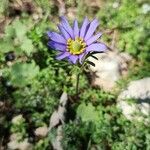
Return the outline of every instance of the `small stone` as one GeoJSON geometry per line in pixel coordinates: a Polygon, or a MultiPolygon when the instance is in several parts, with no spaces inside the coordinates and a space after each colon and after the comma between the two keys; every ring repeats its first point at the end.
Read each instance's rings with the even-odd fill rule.
{"type": "Polygon", "coordinates": [[[38,20],[39,19],[39,15],[37,14],[33,14],[33,18],[34,20],[38,20]]]}
{"type": "Polygon", "coordinates": [[[11,141],[15,141],[16,139],[16,142],[18,138],[19,140],[20,135],[19,134],[21,133],[14,133],[10,135],[10,139],[11,141]]]}
{"type": "Polygon", "coordinates": [[[32,150],[32,146],[33,147],[31,143],[30,144],[27,140],[23,140],[25,141],[21,142],[19,148],[20,146],[20,150],[32,150]]]}
{"type": "Polygon", "coordinates": [[[28,139],[24,139],[24,141],[18,142],[17,140],[13,140],[11,141],[7,144],[8,148],[8,149],[13,150],[19,149],[20,150],[32,150],[33,146],[32,144],[28,142],[28,139]]]}
{"type": "Polygon", "coordinates": [[[18,149],[19,146],[17,145],[19,145],[17,141],[10,141],[7,145],[8,149],[13,150],[18,149]]]}
{"type": "Polygon", "coordinates": [[[112,8],[118,8],[119,6],[119,2],[114,2],[112,6],[114,7],[112,8]]]}
{"type": "Polygon", "coordinates": [[[75,18],[77,11],[75,8],[68,8],[67,10],[67,14],[68,18],[75,19],[75,18]]]}
{"type": "Polygon", "coordinates": [[[8,66],[12,66],[13,63],[9,61],[7,63],[8,66]]]}
{"type": "Polygon", "coordinates": [[[119,54],[123,61],[124,60],[126,62],[130,62],[132,60],[132,56],[127,53],[123,52],[119,54]]]}
{"type": "Polygon", "coordinates": [[[25,119],[23,117],[21,113],[20,115],[16,116],[12,119],[12,123],[15,124],[19,124],[20,122],[21,121],[25,119]]]}
{"type": "Polygon", "coordinates": [[[48,131],[48,130],[47,126],[42,126],[44,127],[40,127],[35,130],[35,135],[39,137],[45,137],[47,135],[48,131]]]}
{"type": "Polygon", "coordinates": [[[1,109],[4,105],[4,102],[0,101],[0,107],[1,109]]]}
{"type": "Polygon", "coordinates": [[[37,10],[38,13],[41,14],[43,13],[43,11],[41,7],[38,7],[37,10]]]}
{"type": "Polygon", "coordinates": [[[144,3],[142,7],[142,13],[144,14],[148,14],[146,13],[150,12],[150,4],[146,3],[144,3]]]}

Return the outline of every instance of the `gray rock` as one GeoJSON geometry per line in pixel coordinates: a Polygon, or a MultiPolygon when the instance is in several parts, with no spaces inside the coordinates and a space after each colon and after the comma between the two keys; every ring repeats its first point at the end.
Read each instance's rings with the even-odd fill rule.
{"type": "Polygon", "coordinates": [[[94,66],[90,66],[90,70],[92,73],[90,74],[94,75],[92,77],[92,85],[94,86],[98,86],[106,91],[110,91],[111,90],[115,87],[116,83],[117,80],[120,79],[121,75],[126,74],[128,65],[128,62],[131,61],[131,56],[125,53],[120,53],[120,54],[113,52],[107,52],[109,53],[97,54],[93,55],[99,59],[97,60],[91,57],[90,56],[89,61],[91,61],[95,64],[95,68],[94,66]]]}
{"type": "Polygon", "coordinates": [[[58,150],[63,150],[61,143],[63,138],[63,134],[62,131],[63,133],[62,126],[61,124],[60,126],[58,126],[56,134],[56,138],[52,140],[52,143],[53,149],[58,150]]]}
{"type": "Polygon", "coordinates": [[[54,111],[50,118],[50,122],[49,129],[50,131],[53,127],[57,126],[60,122],[63,124],[65,120],[66,105],[68,100],[68,96],[66,92],[64,92],[61,96],[59,105],[58,109],[54,111]]]}
{"type": "Polygon", "coordinates": [[[140,121],[145,119],[148,120],[148,116],[150,115],[150,77],[149,77],[138,80],[130,82],[127,88],[127,89],[120,93],[120,96],[119,94],[118,99],[117,106],[120,108],[127,119],[131,120],[135,119],[140,121]],[[131,98],[135,99],[135,101],[134,103],[130,103],[126,100],[129,99],[133,99],[131,98]],[[144,117],[142,117],[142,115],[147,116],[146,118],[144,117]]]}
{"type": "Polygon", "coordinates": [[[54,111],[50,118],[49,131],[50,132],[52,131],[50,130],[54,128],[56,129],[56,133],[55,138],[53,138],[51,142],[52,142],[53,149],[58,150],[63,150],[62,145],[61,143],[63,138],[62,129],[62,124],[64,124],[65,118],[65,114],[67,110],[66,109],[66,105],[68,101],[68,96],[66,92],[63,92],[63,93],[60,98],[60,101],[58,109],[54,111]]]}
{"type": "Polygon", "coordinates": [[[141,104],[134,103],[130,103],[127,101],[120,101],[117,103],[118,109],[119,107],[122,111],[122,112],[126,118],[130,120],[134,120],[143,121],[143,120],[148,121],[148,117],[150,114],[150,105],[147,103],[139,103],[141,104]]]}
{"type": "Polygon", "coordinates": [[[127,99],[131,98],[143,100],[149,99],[149,103],[150,101],[150,77],[146,77],[148,78],[145,78],[138,80],[130,82],[129,85],[126,90],[125,90],[119,95],[119,99],[127,99]]]}
{"type": "Polygon", "coordinates": [[[33,149],[33,145],[32,144],[28,142],[28,139],[24,139],[24,140],[19,142],[17,139],[17,136],[13,134],[12,136],[11,134],[11,140],[7,145],[8,149],[11,150],[17,150],[15,149],[22,150],[32,150],[33,149]]]}

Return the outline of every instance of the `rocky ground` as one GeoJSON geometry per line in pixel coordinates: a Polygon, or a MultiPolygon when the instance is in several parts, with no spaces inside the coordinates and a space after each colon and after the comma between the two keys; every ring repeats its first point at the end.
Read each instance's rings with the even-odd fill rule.
{"type": "MultiPolygon", "coordinates": [[[[95,54],[96,60],[93,57],[87,58],[96,65],[94,66],[88,66],[88,72],[86,69],[81,80],[81,84],[80,91],[81,99],[74,94],[75,80],[75,75],[70,75],[70,68],[61,66],[62,64],[52,60],[54,56],[49,51],[46,44],[45,31],[47,31],[47,20],[49,21],[52,29],[56,29],[53,23],[58,21],[59,16],[66,15],[71,20],[75,19],[78,15],[79,20],[85,16],[84,12],[89,12],[91,18],[99,15],[98,11],[105,13],[107,12],[102,9],[106,1],[100,0],[89,1],[91,0],[85,0],[77,5],[74,1],[55,0],[50,1],[46,0],[44,4],[40,1],[24,0],[17,0],[11,1],[5,0],[0,7],[0,21],[0,39],[13,32],[9,27],[5,31],[5,27],[12,24],[16,20],[21,20],[21,26],[26,23],[26,19],[28,20],[26,33],[23,32],[23,36],[29,36],[31,47],[33,46],[35,51],[31,51],[32,55],[26,55],[24,51],[18,55],[18,40],[13,35],[8,43],[15,42],[13,51],[6,50],[0,45],[0,88],[4,91],[0,92],[0,150],[18,150],[46,149],[65,150],[62,145],[63,141],[73,146],[77,143],[81,141],[82,144],[77,144],[81,149],[88,148],[94,150],[102,149],[102,147],[106,149],[119,150],[113,144],[121,141],[125,141],[123,149],[132,150],[135,145],[140,149],[144,146],[148,149],[150,148],[144,144],[148,141],[149,132],[134,139],[134,131],[132,136],[128,135],[130,126],[125,127],[121,114],[126,119],[125,122],[141,132],[140,128],[137,124],[143,123],[148,131],[150,120],[149,121],[150,111],[150,78],[148,69],[143,71],[140,67],[148,61],[146,59],[149,53],[145,47],[137,50],[144,42],[135,33],[141,33],[146,28],[147,30],[147,24],[142,26],[138,31],[134,31],[136,27],[125,27],[125,30],[122,26],[114,27],[107,29],[106,26],[111,17],[103,15],[102,20],[102,27],[98,28],[104,33],[104,38],[102,42],[106,41],[108,48],[106,53],[95,54]],[[36,79],[32,79],[28,84],[22,87],[11,84],[9,75],[11,68],[14,75],[12,66],[17,62],[29,64],[34,61],[35,66],[40,68],[36,79]],[[81,122],[82,116],[78,115],[77,108],[84,103],[85,112],[87,112],[90,121],[97,125],[94,121],[99,122],[99,128],[93,132],[92,127],[86,131],[84,128],[88,123],[81,122]],[[119,50],[117,45],[124,37],[126,46],[119,50]],[[120,38],[119,34],[123,34],[131,29],[131,36],[130,34],[120,38]],[[131,142],[129,145],[135,141],[139,141],[132,147],[126,147],[127,143],[131,142]],[[93,133],[97,133],[98,136],[94,142],[93,133]],[[101,114],[101,118],[95,119],[97,113],[101,114]],[[141,49],[147,52],[140,55],[141,49]],[[93,139],[85,139],[90,135],[93,139]],[[102,144],[107,146],[97,147],[102,144]],[[119,125],[118,117],[121,120],[119,125]],[[128,39],[133,39],[133,41],[128,41],[128,39]],[[5,68],[8,72],[4,73],[5,68]],[[131,47],[131,53],[128,52],[131,47]],[[141,56],[144,56],[141,61],[141,56]],[[143,74],[140,77],[139,73],[143,74]],[[68,131],[65,127],[70,129],[68,131]],[[137,40],[136,45],[134,42],[137,40]],[[138,73],[135,72],[139,69],[138,73]],[[145,141],[140,143],[141,140],[145,141]],[[98,142],[102,140],[102,143],[98,142]],[[112,122],[109,127],[111,120],[112,122]],[[124,30],[119,32],[119,30],[124,30]]],[[[36,69],[31,67],[27,75],[28,66],[24,67],[22,75],[28,78],[36,69]]],[[[144,14],[150,11],[147,3],[141,6],[144,14]]],[[[119,1],[112,3],[112,8],[117,9],[120,5],[119,1]]],[[[19,81],[19,86],[23,81],[18,77],[14,79],[19,81]]],[[[131,16],[127,25],[134,20],[131,16]]],[[[123,20],[123,24],[127,23],[123,20]]],[[[143,126],[142,131],[145,130],[143,126]]],[[[15,30],[20,30],[16,28],[15,30]]]]}

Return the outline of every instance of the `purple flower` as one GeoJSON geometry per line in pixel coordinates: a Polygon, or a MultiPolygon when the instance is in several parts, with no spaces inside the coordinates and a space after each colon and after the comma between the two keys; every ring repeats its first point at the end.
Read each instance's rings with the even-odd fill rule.
{"type": "Polygon", "coordinates": [[[94,19],[94,20],[90,22],[87,18],[85,18],[81,26],[81,28],[79,28],[77,20],[74,20],[73,27],[71,27],[66,18],[64,16],[62,17],[61,18],[61,22],[58,26],[59,31],[60,29],[60,34],[59,34],[55,32],[48,32],[48,36],[50,39],[50,41],[48,43],[49,46],[54,49],[59,51],[60,52],[57,56],[56,58],[59,60],[66,58],[71,62],[75,64],[76,63],[79,61],[81,63],[82,63],[85,56],[86,55],[91,52],[102,52],[106,50],[106,48],[105,44],[96,41],[100,38],[102,34],[100,33],[93,35],[95,31],[99,24],[97,19],[94,19]]]}

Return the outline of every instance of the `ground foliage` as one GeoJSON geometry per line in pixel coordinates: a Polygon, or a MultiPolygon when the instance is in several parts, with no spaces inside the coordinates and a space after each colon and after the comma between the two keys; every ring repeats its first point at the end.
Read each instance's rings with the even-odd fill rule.
{"type": "MultiPolygon", "coordinates": [[[[0,1],[0,28],[1,35],[0,42],[0,128],[0,146],[6,147],[10,134],[15,133],[19,133],[20,139],[29,138],[35,150],[50,149],[51,145],[51,135],[41,139],[36,138],[33,131],[38,127],[45,125],[49,126],[49,119],[54,110],[58,107],[58,101],[63,91],[67,92],[69,96],[68,116],[66,122],[63,126],[63,139],[62,144],[65,150],[82,149],[94,149],[103,150],[107,149],[118,150],[136,150],[141,149],[146,150],[150,150],[150,127],[143,123],[129,121],[123,116],[121,112],[116,106],[117,92],[108,93],[99,89],[95,89],[91,87],[85,72],[82,75],[80,81],[80,99],[75,98],[75,82],[76,76],[74,72],[74,66],[65,61],[59,61],[55,60],[55,52],[47,47],[47,40],[46,31],[49,29],[57,30],[54,22],[58,20],[58,14],[60,11],[60,6],[57,1],[39,0],[23,2],[19,6],[16,1],[0,1]],[[23,118],[17,125],[12,123],[11,120],[15,115],[23,114],[23,118]],[[43,16],[41,18],[35,17],[35,13],[43,16]],[[38,10],[42,10],[41,15],[38,10]]],[[[101,25],[99,29],[104,32],[103,40],[112,48],[112,41],[115,40],[115,46],[118,51],[125,51],[132,55],[135,60],[135,64],[130,67],[129,74],[126,78],[118,82],[118,86],[123,87],[127,81],[141,78],[146,76],[150,76],[149,71],[149,46],[150,48],[149,29],[150,23],[147,9],[148,1],[137,0],[135,1],[131,0],[113,1],[115,0],[100,1],[101,5],[89,5],[93,2],[89,0],[81,1],[65,0],[67,14],[70,9],[76,10],[76,15],[80,22],[87,13],[89,18],[96,17],[101,20],[101,25]],[[117,38],[114,39],[114,33],[117,38]]]]}

